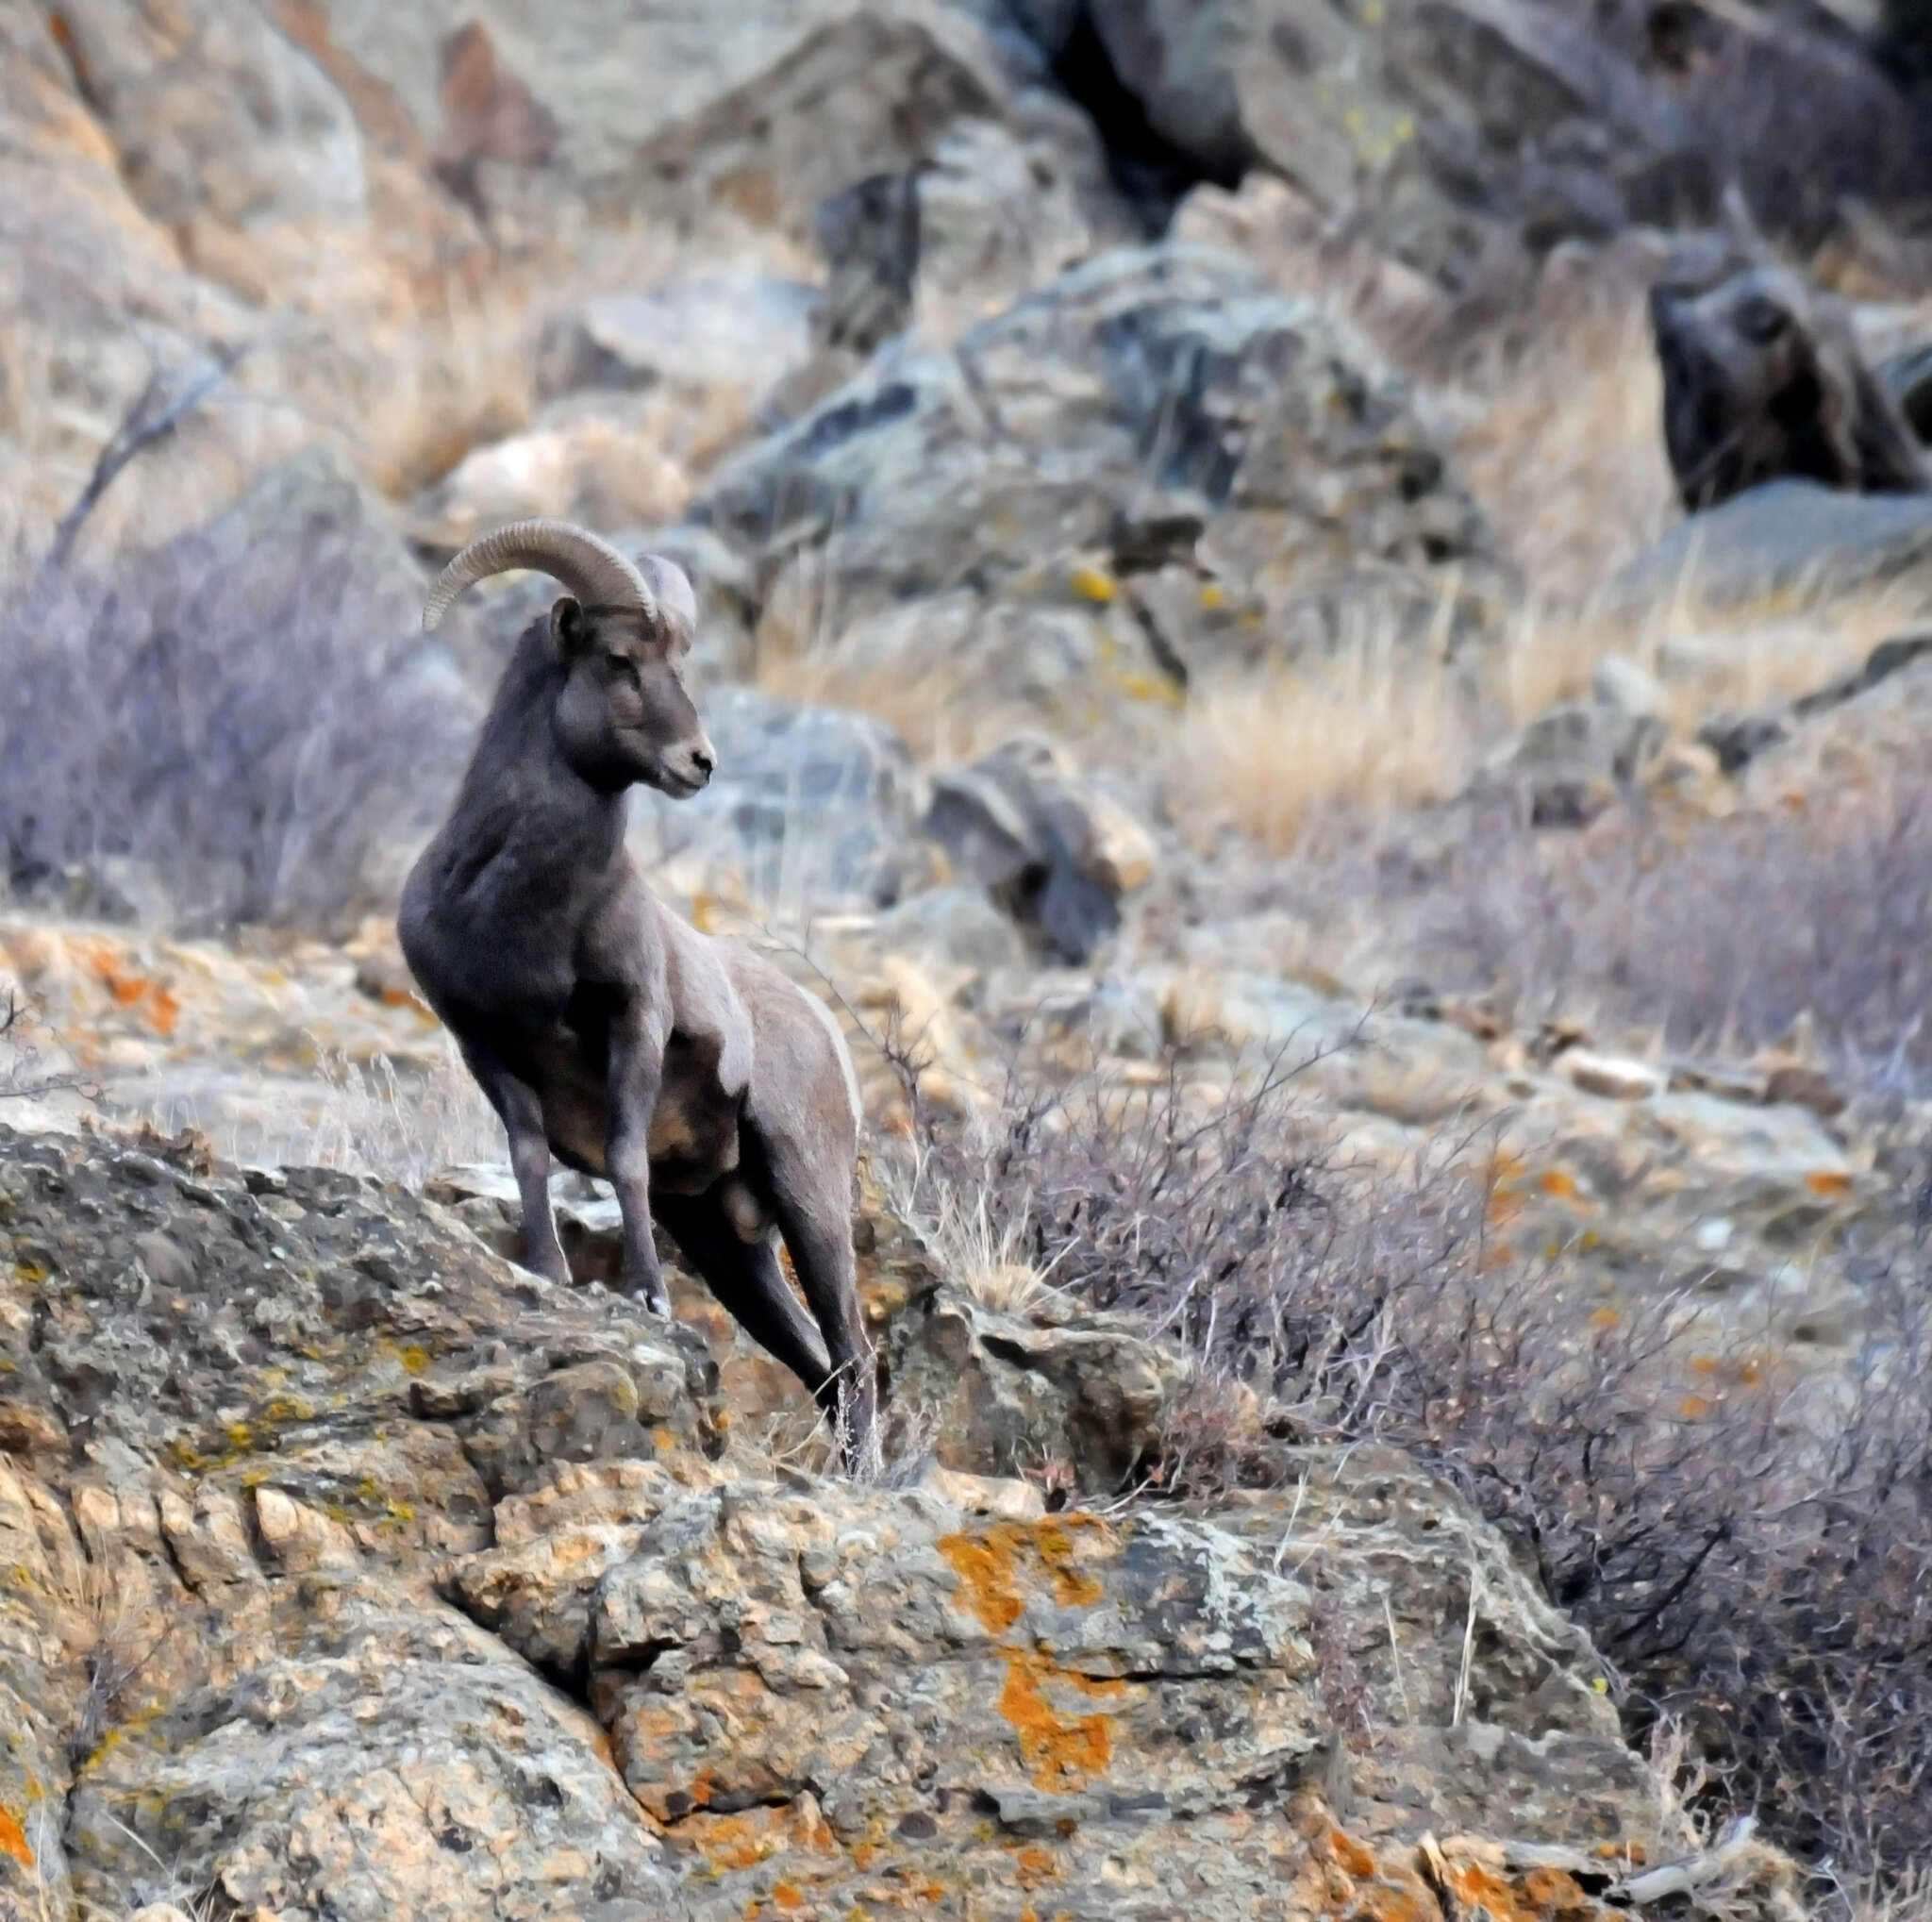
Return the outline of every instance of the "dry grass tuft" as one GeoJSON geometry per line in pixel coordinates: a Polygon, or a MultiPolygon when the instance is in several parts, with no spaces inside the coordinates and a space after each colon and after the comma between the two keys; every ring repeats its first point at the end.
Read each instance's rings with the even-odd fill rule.
{"type": "Polygon", "coordinates": [[[968,1199],[950,1190],[942,1197],[931,1238],[948,1277],[981,1305],[999,1312],[1023,1312],[1050,1290],[1050,1282],[1039,1267],[1024,1258],[1017,1223],[995,1226],[984,1189],[968,1199]]]}
{"type": "Polygon", "coordinates": [[[1580,602],[1602,587],[1615,570],[1655,543],[1679,513],[1661,437],[1661,379],[1641,302],[1628,296],[1602,307],[1593,304],[1540,337],[1513,364],[1491,371],[1481,381],[1479,411],[1460,434],[1457,450],[1463,474],[1535,600],[1580,602]]]}
{"type": "Polygon", "coordinates": [[[1473,755],[1474,718],[1463,677],[1386,627],[1344,644],[1332,656],[1202,682],[1191,690],[1172,753],[1166,786],[1168,812],[1202,840],[1223,826],[1238,828],[1274,855],[1292,854],[1322,818],[1341,808],[1375,816],[1449,797],[1467,774],[1473,755]]]}
{"type": "Polygon", "coordinates": [[[384,1056],[361,1064],[326,1049],[319,1053],[316,1083],[306,1089],[291,1086],[278,1124],[208,1123],[191,1108],[169,1108],[156,1117],[162,1128],[203,1128],[223,1160],[245,1165],[322,1167],[372,1176],[417,1190],[439,1171],[455,1165],[506,1161],[508,1152],[500,1124],[446,1035],[441,1056],[425,1074],[401,1072],[384,1056]]]}
{"type": "Polygon", "coordinates": [[[1672,739],[1690,742],[1712,716],[1773,710],[1858,667],[1878,644],[1924,622],[1924,591],[1894,585],[1842,592],[1820,582],[1763,602],[1709,611],[1679,597],[1630,614],[1520,606],[1497,643],[1451,663],[1381,627],[1327,656],[1202,681],[1192,689],[1171,747],[1166,782],[1167,811],[1205,847],[1221,827],[1236,828],[1271,855],[1305,854],[1319,846],[1326,825],[1371,826],[1457,794],[1487,747],[1560,702],[1589,699],[1598,665],[1614,655],[1655,674],[1665,695],[1664,720],[1672,739]]]}
{"type": "Polygon", "coordinates": [[[782,699],[851,710],[872,715],[894,730],[918,759],[937,760],[969,758],[988,731],[983,713],[941,660],[924,665],[916,675],[885,677],[860,670],[831,652],[799,652],[772,644],[769,629],[760,629],[756,685],[763,692],[782,699]],[[971,713],[973,724],[963,747],[952,717],[971,713]]]}
{"type": "Polygon", "coordinates": [[[425,318],[402,335],[378,384],[375,368],[364,369],[349,393],[357,417],[358,460],[375,485],[391,497],[403,498],[450,473],[473,448],[520,431],[528,425],[536,406],[525,343],[531,292],[522,286],[497,284],[453,301],[445,314],[425,318]]]}
{"type": "Polygon", "coordinates": [[[1669,697],[1667,718],[1674,734],[1689,739],[1710,715],[1756,710],[1811,693],[1864,660],[1875,645],[1913,626],[1925,611],[1922,593],[1896,585],[1840,592],[1821,581],[1760,602],[1707,610],[1684,597],[1667,599],[1634,614],[1524,608],[1518,612],[1483,682],[1502,719],[1520,726],[1557,702],[1587,697],[1598,664],[1607,656],[1619,655],[1655,673],[1669,697]]]}

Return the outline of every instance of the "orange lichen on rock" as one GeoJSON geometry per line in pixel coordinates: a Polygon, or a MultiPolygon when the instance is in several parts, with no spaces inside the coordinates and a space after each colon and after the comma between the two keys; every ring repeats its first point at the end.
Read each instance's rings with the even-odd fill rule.
{"type": "Polygon", "coordinates": [[[31,1869],[35,1866],[36,1857],[18,1819],[7,1809],[0,1807],[0,1852],[12,1857],[24,1867],[31,1869]]]}
{"type": "MultiPolygon", "coordinates": [[[[1357,1884],[1350,1915],[1361,1922],[1440,1922],[1441,1907],[1417,1878],[1406,1874],[1400,1879],[1385,1876],[1357,1884]]],[[[1492,1917],[1491,1922],[1504,1922],[1502,1917],[1492,1917]]]]}
{"type": "Polygon", "coordinates": [[[1049,1790],[1080,1785],[1106,1769],[1111,1758],[1113,1718],[1105,1712],[1084,1714],[1061,1713],[1049,1699],[1046,1686],[1071,1690],[1091,1698],[1124,1695],[1124,1684],[1117,1680],[1102,1680],[1058,1669],[1041,1653],[1018,1648],[1008,1650],[1008,1677],[997,1706],[1002,1715],[1015,1730],[1025,1766],[1036,1785],[1049,1790]]]}
{"type": "Polygon", "coordinates": [[[1568,1872],[1553,1868],[1529,1869],[1522,1878],[1521,1893],[1524,1903],[1540,1916],[1555,1918],[1555,1922],[1584,1922],[1595,1913],[1595,1905],[1568,1872]]]}
{"type": "Polygon", "coordinates": [[[1336,1828],[1329,1839],[1329,1850],[1338,1864],[1351,1876],[1358,1879],[1373,1876],[1376,1870],[1375,1857],[1370,1847],[1336,1828]]]}
{"type": "MultiPolygon", "coordinates": [[[[991,1633],[1002,1636],[1017,1623],[1026,1608],[1026,1590],[1045,1586],[1058,1607],[1091,1607],[1105,1593],[1099,1579],[1078,1563],[1083,1545],[1111,1552],[1115,1531],[1097,1516],[1061,1516],[1027,1523],[1003,1521],[943,1538],[937,1545],[958,1575],[965,1605],[991,1633]]],[[[997,1708],[1017,1734],[1023,1760],[1035,1784],[1051,1789],[1079,1784],[1107,1768],[1112,1749],[1112,1719],[1107,1713],[1065,1713],[1050,1699],[1049,1689],[1104,1700],[1124,1694],[1124,1682],[1081,1675],[1058,1667],[1042,1647],[1009,1646],[1003,1648],[1008,1667],[997,1708]]]]}
{"type": "Polygon", "coordinates": [[[701,1809],[668,1828],[667,1832],[677,1847],[694,1851],[714,1870],[723,1871],[747,1868],[774,1856],[795,1852],[826,1855],[838,1853],[837,1839],[809,1796],[777,1806],[756,1806],[738,1813],[715,1814],[701,1809]]]}
{"type": "Polygon", "coordinates": [[[1061,1874],[1059,1866],[1050,1850],[1038,1844],[1028,1844],[1019,1849],[1016,1860],[1016,1879],[1022,1888],[1030,1891],[1061,1874]]]}
{"type": "Polygon", "coordinates": [[[1091,1606],[1101,1598],[1103,1588],[1097,1578],[1075,1564],[1082,1538],[1106,1550],[1113,1547],[1114,1532],[1099,1516],[1054,1516],[1029,1523],[1005,1521],[941,1539],[937,1546],[959,1576],[967,1605],[989,1631],[1000,1634],[1015,1623],[1025,1607],[1024,1591],[1030,1576],[1044,1576],[1056,1603],[1063,1607],[1091,1606]]]}

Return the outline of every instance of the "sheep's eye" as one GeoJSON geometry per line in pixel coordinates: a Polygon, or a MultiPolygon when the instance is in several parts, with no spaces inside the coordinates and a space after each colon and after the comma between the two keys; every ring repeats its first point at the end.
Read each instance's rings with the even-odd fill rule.
{"type": "Polygon", "coordinates": [[[1736,323],[1740,332],[1748,339],[1760,343],[1769,343],[1783,333],[1789,326],[1789,317],[1776,303],[1761,295],[1756,295],[1744,301],[1738,309],[1736,323]]]}
{"type": "Polygon", "coordinates": [[[611,652],[606,656],[607,666],[616,675],[627,679],[634,685],[641,685],[641,677],[638,663],[628,656],[611,652]]]}

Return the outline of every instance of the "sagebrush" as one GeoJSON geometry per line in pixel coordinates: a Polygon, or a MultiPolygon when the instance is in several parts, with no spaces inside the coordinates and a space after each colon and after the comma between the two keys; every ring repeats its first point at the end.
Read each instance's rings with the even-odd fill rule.
{"type": "Polygon", "coordinates": [[[1932,1853],[1932,1596],[1923,1559],[1932,1533],[1932,1438],[1920,1388],[1932,1355],[1932,1198],[1874,1238],[1857,1269],[1868,1313],[1867,1345],[1846,1375],[1804,1377],[1711,1353],[1708,1325],[1664,1284],[1610,1311],[1555,1257],[1532,1268],[1492,1232],[1495,1143],[1477,1132],[1400,1172],[1341,1158],[1288,1073],[1263,1072],[1225,1100],[1190,1087],[1178,1059],[1166,1085],[1132,1089],[1094,1075],[1054,1088],[1015,1080],[998,1122],[975,1133],[927,1128],[916,1178],[940,1198],[974,1193],[989,1237],[1069,1295],[1136,1312],[1198,1356],[1204,1379],[1243,1383],[1258,1421],[1224,1420],[1209,1394],[1178,1416],[1169,1462],[1143,1464],[1148,1483],[1203,1493],[1223,1479],[1270,1479],[1282,1445],[1374,1439],[1398,1445],[1446,1476],[1515,1543],[1551,1597],[1587,1626],[1616,1675],[1633,1734],[1670,1715],[1693,1730],[1707,1805],[1756,1811],[1777,1839],[1836,1876],[1897,1872],[1932,1853]]]}
{"type": "Polygon", "coordinates": [[[372,896],[372,867],[387,844],[430,819],[459,768],[468,721],[362,552],[348,539],[282,544],[240,541],[218,529],[124,559],[97,574],[24,577],[0,611],[6,701],[0,704],[0,853],[14,890],[59,889],[70,905],[158,892],[177,922],[214,926],[256,920],[328,925],[372,896]]]}

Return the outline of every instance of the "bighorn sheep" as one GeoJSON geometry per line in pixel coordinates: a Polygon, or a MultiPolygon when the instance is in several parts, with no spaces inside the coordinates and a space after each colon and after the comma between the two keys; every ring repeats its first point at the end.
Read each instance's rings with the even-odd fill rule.
{"type": "Polygon", "coordinates": [[[1913,493],[1932,489],[1932,473],[1896,401],[1867,368],[1841,311],[1795,275],[1776,265],[1753,265],[1722,278],[1666,277],[1650,293],[1650,317],[1663,376],[1665,441],[1683,506],[1693,513],[1774,478],[1797,476],[1853,493],[1913,493]]]}
{"type": "Polygon", "coordinates": [[[741,943],[699,934],[657,900],[625,851],[628,789],[639,781],[682,800],[708,782],[714,756],[682,677],[697,614],[690,582],[673,562],[648,556],[641,566],[569,523],[526,520],[473,542],[445,569],[425,608],[427,629],[472,583],[512,568],[541,569],[570,591],[520,636],[450,814],[407,880],[397,927],[407,962],[505,1126],[522,1206],[525,1264],[558,1282],[569,1279],[547,1195],[551,1158],[612,1181],[623,1219],[622,1285],[658,1314],[670,1312],[651,1230],[654,1214],[735,1319],[804,1381],[834,1419],[848,1464],[871,1449],[874,1419],[874,1366],[857,1299],[850,1211],[860,1116],[855,1072],[837,1023],[817,999],[741,943]],[[813,1314],[806,1316],[782,1274],[774,1233],[781,1232],[813,1314]]]}

